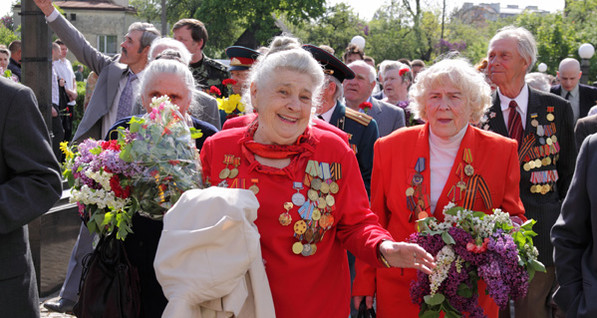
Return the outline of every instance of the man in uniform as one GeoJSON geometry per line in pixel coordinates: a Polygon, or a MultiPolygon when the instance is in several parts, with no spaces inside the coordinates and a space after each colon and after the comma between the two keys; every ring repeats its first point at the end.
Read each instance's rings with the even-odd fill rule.
{"type": "Polygon", "coordinates": [[[343,91],[342,82],[346,79],[351,79],[355,76],[354,72],[338,59],[324,50],[312,45],[303,45],[303,48],[311,53],[318,62],[323,66],[326,77],[326,82],[322,96],[321,104],[321,108],[318,112],[321,119],[339,128],[348,134],[350,145],[356,155],[363,180],[368,194],[370,194],[370,186],[373,158],[373,146],[379,135],[376,121],[370,116],[347,107],[339,101],[343,95],[343,91]]]}
{"type": "Polygon", "coordinates": [[[175,39],[183,43],[192,55],[190,66],[189,66],[200,89],[209,92],[211,87],[214,86],[220,90],[222,96],[228,96],[227,88],[221,82],[230,77],[230,75],[226,66],[204,55],[203,50],[208,39],[208,34],[204,25],[201,21],[194,19],[182,19],[175,23],[172,29],[175,39]]]}
{"type": "Polygon", "coordinates": [[[549,302],[552,287],[555,281],[553,258],[553,246],[550,241],[550,231],[559,215],[562,202],[566,195],[574,171],[576,154],[573,131],[573,114],[569,103],[560,97],[530,88],[525,82],[525,74],[532,68],[536,61],[537,48],[532,34],[526,29],[509,26],[502,29],[491,39],[488,49],[488,73],[491,80],[498,87],[488,114],[488,121],[483,127],[518,141],[521,173],[520,184],[520,196],[524,205],[526,218],[537,220],[533,230],[539,235],[535,239],[535,245],[539,251],[539,260],[546,266],[547,272],[537,272],[529,285],[527,296],[515,304],[515,317],[552,317],[549,302]]]}
{"type": "MultiPolygon", "coordinates": [[[[242,97],[243,93],[246,88],[246,84],[251,66],[255,63],[257,59],[261,54],[254,50],[240,46],[232,46],[225,49],[225,51],[230,60],[230,65],[229,69],[230,73],[230,78],[235,83],[230,85],[232,91],[230,95],[234,94],[239,96],[234,96],[234,100],[240,104],[240,97],[242,97]]],[[[238,110],[227,110],[233,112],[228,112],[223,109],[219,109],[222,127],[228,118],[235,117],[243,113],[238,110]]]]}

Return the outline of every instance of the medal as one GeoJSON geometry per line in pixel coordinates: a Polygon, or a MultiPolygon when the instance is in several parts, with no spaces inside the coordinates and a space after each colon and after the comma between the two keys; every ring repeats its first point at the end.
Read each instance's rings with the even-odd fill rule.
{"type": "Polygon", "coordinates": [[[321,182],[320,191],[324,194],[328,194],[330,192],[330,188],[328,184],[324,182],[322,184],[321,182]]]}
{"type": "Polygon", "coordinates": [[[334,194],[338,193],[339,189],[339,187],[337,183],[336,182],[332,182],[329,186],[330,190],[331,193],[334,194]]]}
{"type": "Polygon", "coordinates": [[[309,255],[314,255],[316,253],[317,249],[317,248],[316,244],[312,244],[310,245],[311,247],[311,254],[309,255]]]}
{"type": "Polygon", "coordinates": [[[473,160],[472,155],[470,148],[466,148],[464,151],[463,157],[464,161],[468,164],[464,167],[464,173],[468,176],[470,177],[474,175],[474,169],[471,164],[473,160]]]}
{"type": "Polygon", "coordinates": [[[535,168],[540,168],[542,165],[542,163],[540,159],[535,159],[534,164],[535,168]]]}
{"type": "Polygon", "coordinates": [[[546,115],[546,119],[551,122],[554,121],[555,117],[553,113],[554,109],[554,106],[548,106],[547,109],[548,114],[546,115]]]}
{"type": "Polygon", "coordinates": [[[223,180],[224,179],[228,178],[230,174],[230,170],[226,167],[227,168],[222,169],[219,174],[219,178],[223,180]]]}
{"type": "Polygon", "coordinates": [[[416,171],[415,175],[413,177],[412,182],[414,185],[418,185],[422,184],[423,180],[423,176],[421,174],[422,170],[423,172],[425,168],[425,158],[420,156],[417,160],[415,167],[415,171],[416,171]]]}
{"type": "Polygon", "coordinates": [[[325,199],[326,202],[329,207],[330,205],[330,207],[334,205],[335,204],[335,200],[333,196],[329,194],[328,194],[325,199]]]}
{"type": "Polygon", "coordinates": [[[310,256],[311,254],[311,245],[309,244],[304,244],[302,250],[301,254],[306,257],[306,256],[310,256]]]}
{"type": "Polygon", "coordinates": [[[311,188],[316,191],[319,191],[321,187],[322,183],[321,179],[316,178],[311,181],[311,188]]]}
{"type": "Polygon", "coordinates": [[[312,242],[314,237],[314,230],[312,228],[309,228],[305,231],[304,235],[304,239],[308,242],[312,242]]]}
{"type": "Polygon", "coordinates": [[[257,185],[259,179],[255,178],[250,180],[253,184],[247,189],[254,193],[256,196],[259,191],[259,189],[257,185]]]}
{"type": "Polygon", "coordinates": [[[295,242],[292,247],[292,250],[294,254],[301,254],[301,253],[303,249],[303,244],[299,242],[295,242]]]}
{"type": "Polygon", "coordinates": [[[428,217],[428,215],[426,211],[420,211],[422,212],[418,213],[418,219],[423,219],[428,217]]]}
{"type": "Polygon", "coordinates": [[[234,168],[230,170],[229,178],[236,178],[238,175],[238,167],[240,164],[241,158],[239,157],[235,157],[233,161],[234,161],[234,168]]]}
{"type": "Polygon", "coordinates": [[[292,218],[290,214],[289,215],[289,210],[292,209],[293,205],[294,204],[290,202],[286,202],[285,204],[284,202],[284,209],[286,209],[286,211],[280,214],[279,219],[280,224],[283,226],[287,226],[292,222],[292,218]]]}
{"type": "Polygon", "coordinates": [[[317,201],[319,197],[317,191],[310,189],[307,193],[309,200],[314,201],[312,202],[317,202],[317,201]]]}
{"type": "Polygon", "coordinates": [[[293,189],[297,190],[297,192],[296,193],[292,195],[292,203],[297,206],[302,206],[305,202],[306,201],[304,195],[300,193],[300,190],[303,189],[303,186],[301,182],[293,182],[293,189]]]}
{"type": "Polygon", "coordinates": [[[414,188],[410,187],[408,189],[407,187],[406,194],[408,196],[413,196],[415,192],[414,188]]]}
{"type": "Polygon", "coordinates": [[[529,162],[526,162],[525,164],[524,162],[523,169],[528,172],[529,171],[531,170],[529,162]]]}
{"type": "Polygon", "coordinates": [[[317,209],[314,209],[312,214],[311,219],[315,221],[319,220],[321,218],[321,214],[320,210],[316,208],[317,209]]]}
{"type": "Polygon", "coordinates": [[[321,209],[325,209],[325,208],[327,204],[326,200],[322,197],[319,197],[317,200],[318,208],[321,209]]]}
{"type": "Polygon", "coordinates": [[[219,174],[219,178],[223,180],[224,179],[228,178],[230,175],[230,170],[228,167],[228,165],[232,164],[234,161],[234,155],[225,155],[225,157],[223,163],[226,165],[224,169],[221,170],[219,174]]]}
{"type": "Polygon", "coordinates": [[[307,228],[306,224],[304,220],[300,220],[294,223],[294,231],[297,235],[301,235],[304,234],[307,228]]]}

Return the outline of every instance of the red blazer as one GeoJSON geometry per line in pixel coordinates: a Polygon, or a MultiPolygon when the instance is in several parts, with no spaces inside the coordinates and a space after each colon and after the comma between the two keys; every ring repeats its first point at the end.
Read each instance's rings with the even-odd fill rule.
{"type": "MultiPolygon", "coordinates": [[[[371,188],[371,196],[372,210],[378,215],[381,225],[390,231],[395,241],[404,241],[415,231],[415,222],[409,222],[410,211],[407,207],[406,191],[411,185],[417,159],[421,157],[425,157],[425,170],[422,171],[423,181],[422,185],[424,193],[429,193],[430,170],[429,165],[429,124],[397,130],[385,138],[378,139],[374,147],[374,161],[371,188]]],[[[455,171],[461,162],[465,166],[463,156],[465,149],[470,148],[472,157],[472,165],[476,173],[481,175],[489,187],[493,204],[492,208],[498,208],[524,219],[524,209],[519,196],[519,186],[520,172],[517,154],[517,143],[513,140],[469,126],[463,138],[450,174],[437,203],[435,211],[430,211],[428,203],[426,212],[441,221],[445,218],[442,213],[443,207],[450,202],[448,195],[450,190],[460,179],[455,171]]],[[[411,269],[376,269],[357,261],[357,275],[353,285],[353,295],[377,295],[377,300],[379,317],[417,317],[420,306],[412,304],[409,293],[410,283],[416,276],[416,271],[411,269]]],[[[486,314],[497,317],[497,306],[485,295],[484,286],[480,291],[480,301],[489,300],[493,305],[485,305],[486,314]]],[[[478,193],[472,210],[491,213],[491,209],[486,208],[478,193]]],[[[462,206],[462,199],[455,204],[462,206]]],[[[469,179],[465,176],[465,182],[469,179]]]]}
{"type": "Polygon", "coordinates": [[[380,227],[376,216],[371,211],[354,152],[333,133],[309,126],[306,131],[307,140],[301,153],[293,157],[290,164],[282,169],[261,165],[250,150],[244,146],[246,141],[253,138],[246,133],[247,127],[224,130],[207,139],[200,153],[204,177],[214,185],[249,189],[253,184],[260,188],[256,196],[260,204],[256,225],[259,230],[262,254],[274,302],[277,317],[291,318],[308,317],[321,317],[344,318],[349,316],[350,302],[350,279],[346,249],[372,266],[383,266],[377,259],[377,250],[379,242],[391,238],[388,232],[380,227]],[[293,226],[301,219],[298,206],[292,207],[289,211],[293,223],[285,227],[280,224],[279,215],[285,211],[284,206],[298,191],[308,198],[307,185],[300,189],[293,189],[294,182],[302,183],[306,176],[305,170],[310,159],[322,163],[337,164],[339,190],[334,196],[333,224],[316,245],[316,254],[309,256],[295,255],[292,250],[295,240],[293,226]],[[224,163],[226,156],[238,157],[238,175],[233,179],[220,179],[220,172],[228,166],[224,163]]]}

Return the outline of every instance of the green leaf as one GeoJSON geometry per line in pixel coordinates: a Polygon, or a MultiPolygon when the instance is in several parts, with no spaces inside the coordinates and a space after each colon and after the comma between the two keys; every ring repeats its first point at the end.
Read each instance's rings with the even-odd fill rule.
{"type": "Polygon", "coordinates": [[[447,232],[443,232],[441,235],[443,241],[448,245],[454,245],[455,243],[455,241],[451,235],[447,232]]]}
{"type": "Polygon", "coordinates": [[[424,296],[424,302],[432,306],[441,304],[445,300],[445,296],[442,294],[438,293],[434,295],[428,295],[424,296]]]}
{"type": "Polygon", "coordinates": [[[545,268],[544,264],[535,259],[534,259],[530,261],[530,266],[535,270],[541,272],[546,272],[546,268],[545,268]]]}
{"type": "Polygon", "coordinates": [[[427,310],[425,311],[421,311],[419,314],[419,318],[436,318],[440,317],[440,310],[427,310]]]}
{"type": "Polygon", "coordinates": [[[467,298],[471,298],[473,294],[472,289],[468,287],[468,285],[461,283],[458,287],[457,295],[467,298]]]}

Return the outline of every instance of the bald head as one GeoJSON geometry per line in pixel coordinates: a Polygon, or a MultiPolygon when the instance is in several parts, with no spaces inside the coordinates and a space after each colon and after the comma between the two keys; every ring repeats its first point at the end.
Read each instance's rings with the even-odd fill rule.
{"type": "Polygon", "coordinates": [[[560,62],[559,67],[557,74],[561,84],[562,88],[568,92],[573,90],[577,86],[582,74],[580,67],[580,63],[575,59],[570,58],[566,58],[560,62]]]}

